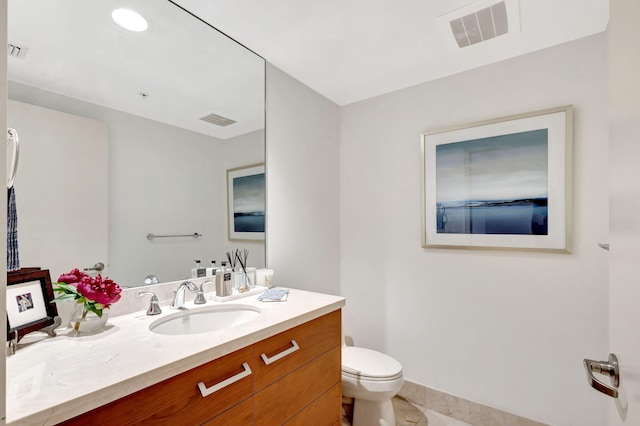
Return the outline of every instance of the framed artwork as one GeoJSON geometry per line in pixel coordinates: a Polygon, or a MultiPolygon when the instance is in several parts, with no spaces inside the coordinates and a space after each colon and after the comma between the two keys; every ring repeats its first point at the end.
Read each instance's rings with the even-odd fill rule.
{"type": "Polygon", "coordinates": [[[569,253],[572,249],[572,106],[561,107],[423,132],[421,136],[422,190],[422,246],[446,248],[531,250],[569,253]]]}
{"type": "Polygon", "coordinates": [[[265,168],[264,163],[251,165],[227,170],[228,220],[229,240],[265,240],[265,207],[266,203],[265,168]]]}
{"type": "Polygon", "coordinates": [[[53,325],[58,314],[56,305],[50,302],[54,297],[49,271],[32,268],[8,273],[6,297],[7,309],[7,340],[14,338],[18,340],[27,333],[53,325]]]}

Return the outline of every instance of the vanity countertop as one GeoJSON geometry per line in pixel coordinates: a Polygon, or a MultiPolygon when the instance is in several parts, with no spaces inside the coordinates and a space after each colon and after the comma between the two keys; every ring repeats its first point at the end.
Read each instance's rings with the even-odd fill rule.
{"type": "MultiPolygon", "coordinates": [[[[215,332],[176,336],[156,334],[149,330],[149,325],[158,318],[175,313],[164,306],[162,315],[148,316],[140,312],[110,318],[104,331],[95,335],[77,336],[60,333],[56,338],[45,338],[37,342],[19,347],[17,353],[7,358],[7,425],[52,425],[115,400],[237,350],[338,309],[346,305],[343,297],[291,289],[287,302],[260,302],[257,295],[232,301],[233,304],[245,304],[258,307],[263,313],[255,319],[229,329],[215,332]]],[[[209,300],[206,306],[217,304],[209,300]]]]}

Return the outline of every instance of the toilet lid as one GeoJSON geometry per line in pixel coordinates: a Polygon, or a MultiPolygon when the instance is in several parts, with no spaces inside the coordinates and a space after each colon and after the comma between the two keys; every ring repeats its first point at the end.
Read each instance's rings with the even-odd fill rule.
{"type": "Polygon", "coordinates": [[[342,347],[342,371],[347,374],[365,378],[380,379],[392,379],[402,375],[402,366],[398,361],[387,355],[370,349],[354,347],[342,347]]]}

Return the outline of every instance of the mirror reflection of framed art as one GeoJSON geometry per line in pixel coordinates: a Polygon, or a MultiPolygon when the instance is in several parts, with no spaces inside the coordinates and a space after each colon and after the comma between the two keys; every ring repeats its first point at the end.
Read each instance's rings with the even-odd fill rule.
{"type": "Polygon", "coordinates": [[[26,334],[53,325],[58,314],[55,303],[50,303],[54,296],[49,270],[41,270],[37,268],[28,268],[17,271],[7,273],[7,307],[7,340],[15,339],[17,341],[26,334]]]}
{"type": "Polygon", "coordinates": [[[265,240],[265,218],[266,202],[265,167],[264,163],[245,166],[227,170],[228,219],[229,223],[229,240],[265,240]]]}

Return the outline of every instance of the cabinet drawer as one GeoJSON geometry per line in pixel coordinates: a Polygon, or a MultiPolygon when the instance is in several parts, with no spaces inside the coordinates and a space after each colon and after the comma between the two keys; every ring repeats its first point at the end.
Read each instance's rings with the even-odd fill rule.
{"type": "Polygon", "coordinates": [[[286,426],[306,426],[310,425],[319,426],[329,426],[340,423],[341,417],[341,402],[342,398],[341,391],[341,383],[336,384],[305,408],[293,418],[285,423],[286,426]]]}
{"type": "MultiPolygon", "coordinates": [[[[338,345],[308,363],[258,392],[254,396],[254,426],[265,425],[269,426],[280,425],[292,418],[331,388],[341,383],[341,347],[338,345]]],[[[313,424],[323,424],[325,418],[333,420],[335,409],[330,412],[321,413],[313,424]]],[[[330,420],[325,423],[330,424],[330,420]]]]}
{"type": "Polygon", "coordinates": [[[332,348],[341,344],[341,309],[318,318],[254,344],[252,368],[254,368],[254,388],[258,391],[271,383],[332,348]]]}
{"type": "Polygon", "coordinates": [[[203,426],[228,426],[232,425],[237,426],[251,426],[253,423],[253,401],[251,397],[232,408],[220,414],[219,415],[203,424],[203,426]]]}
{"type": "Polygon", "coordinates": [[[202,382],[208,388],[244,373],[243,363],[249,362],[251,351],[250,346],[156,384],[64,422],[63,425],[112,425],[117,426],[141,424],[148,425],[189,424],[199,424],[213,417],[252,395],[253,389],[253,378],[250,374],[228,385],[206,397],[202,396],[197,383],[202,382]]]}

